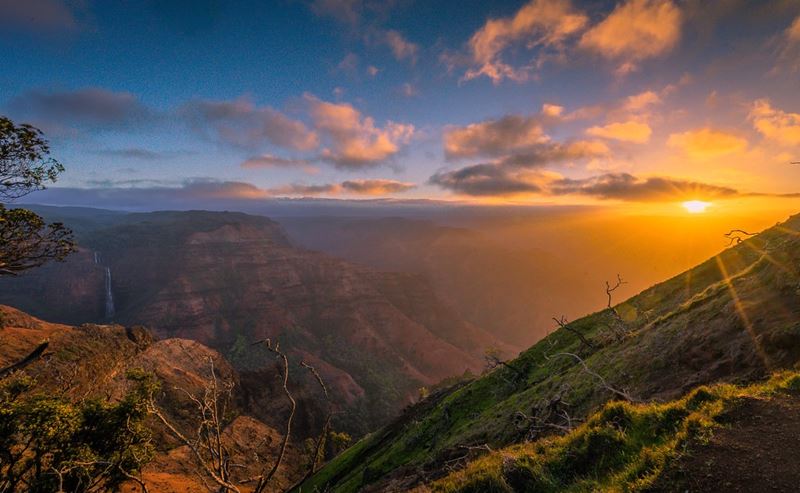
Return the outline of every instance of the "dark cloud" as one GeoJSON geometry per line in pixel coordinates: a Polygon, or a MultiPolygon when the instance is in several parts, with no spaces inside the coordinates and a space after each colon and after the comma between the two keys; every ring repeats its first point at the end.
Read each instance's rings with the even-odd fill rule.
{"type": "Polygon", "coordinates": [[[241,164],[241,167],[246,168],[267,168],[284,167],[288,168],[295,167],[303,167],[311,165],[310,161],[305,159],[285,158],[268,154],[262,154],[264,155],[250,157],[241,164]]]}
{"type": "Polygon", "coordinates": [[[378,179],[360,180],[348,180],[340,183],[312,185],[296,184],[271,189],[270,192],[275,195],[305,195],[309,196],[322,195],[333,195],[348,194],[376,196],[405,192],[415,188],[415,184],[392,180],[378,179]]]}
{"type": "Polygon", "coordinates": [[[137,210],[172,209],[205,209],[212,205],[217,208],[233,207],[268,198],[270,193],[249,183],[230,181],[220,181],[208,178],[194,178],[177,184],[153,180],[133,180],[111,181],[96,180],[90,183],[91,187],[87,188],[69,187],[53,187],[36,193],[33,197],[37,203],[46,204],[117,208],[137,210]]]}
{"type": "Polygon", "coordinates": [[[509,196],[523,194],[538,194],[544,196],[579,195],[603,199],[643,202],[672,201],[695,199],[709,199],[728,198],[740,196],[761,196],[794,197],[798,194],[785,194],[781,195],[754,193],[744,193],[732,188],[700,182],[663,177],[640,178],[627,173],[609,173],[581,179],[555,178],[542,172],[511,168],[492,163],[466,167],[455,171],[438,173],[431,177],[430,183],[461,194],[475,196],[509,196]]]}
{"type": "Polygon", "coordinates": [[[480,157],[495,157],[523,150],[527,150],[548,140],[544,130],[542,119],[539,115],[530,116],[508,115],[499,119],[480,122],[461,127],[455,127],[447,129],[444,134],[444,143],[445,155],[447,159],[454,159],[480,157]]]}
{"type": "Polygon", "coordinates": [[[54,34],[74,32],[79,30],[80,24],[72,8],[76,2],[71,2],[72,6],[61,0],[0,0],[0,27],[20,31],[25,31],[54,34]]]}
{"type": "Polygon", "coordinates": [[[736,190],[731,188],[698,182],[662,177],[639,178],[627,173],[614,174],[610,173],[583,179],[563,179],[552,182],[549,187],[549,193],[556,195],[576,194],[605,199],[612,199],[628,201],[671,201],[700,198],[707,199],[736,196],[741,194],[736,190]]]}
{"type": "Polygon", "coordinates": [[[145,106],[130,92],[115,92],[100,88],[87,88],[82,90],[49,92],[40,90],[29,91],[13,99],[9,105],[11,110],[46,126],[51,125],[68,127],[86,125],[101,127],[127,125],[148,120],[154,116],[153,112],[145,106]]]}
{"type": "Polygon", "coordinates": [[[436,173],[429,179],[429,183],[460,194],[475,196],[503,196],[541,192],[541,187],[535,181],[536,176],[529,173],[516,171],[504,166],[492,163],[485,163],[465,167],[454,171],[436,173]]]}
{"type": "Polygon", "coordinates": [[[292,119],[271,107],[259,107],[245,97],[237,100],[227,101],[194,100],[187,104],[178,112],[188,120],[194,129],[212,140],[232,146],[254,149],[262,147],[267,143],[286,148],[305,151],[315,149],[319,143],[316,133],[306,127],[304,123],[292,119]]]}
{"type": "Polygon", "coordinates": [[[95,153],[102,156],[106,156],[114,158],[131,159],[147,161],[152,161],[171,158],[178,154],[174,152],[162,152],[154,151],[142,148],[126,148],[122,149],[108,149],[96,151],[95,153]]]}
{"type": "Polygon", "coordinates": [[[381,195],[393,193],[399,193],[411,190],[416,186],[412,183],[402,182],[393,180],[377,179],[371,180],[349,180],[341,183],[341,188],[346,191],[359,194],[372,195],[381,195]]]}

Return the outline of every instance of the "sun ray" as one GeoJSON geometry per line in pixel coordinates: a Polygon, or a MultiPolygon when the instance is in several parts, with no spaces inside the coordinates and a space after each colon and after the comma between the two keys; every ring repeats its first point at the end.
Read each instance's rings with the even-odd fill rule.
{"type": "Polygon", "coordinates": [[[744,306],[737,292],[727,269],[721,255],[714,257],[730,293],[735,308],[745,328],[753,343],[756,352],[767,370],[771,370],[772,366],[766,353],[761,345],[753,326],[747,314],[744,306]]]}

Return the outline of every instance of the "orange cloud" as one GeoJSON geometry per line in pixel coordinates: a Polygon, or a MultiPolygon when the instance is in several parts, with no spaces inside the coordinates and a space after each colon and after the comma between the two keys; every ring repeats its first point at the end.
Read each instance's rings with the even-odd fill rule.
{"type": "Polygon", "coordinates": [[[519,42],[528,42],[528,46],[536,45],[543,46],[557,45],[570,36],[582,30],[589,20],[585,14],[574,10],[569,0],[532,0],[511,17],[488,20],[481,29],[474,33],[469,42],[471,61],[476,67],[467,71],[464,78],[468,80],[483,76],[489,77],[495,84],[506,78],[519,81],[527,79],[527,72],[515,68],[502,61],[500,55],[507,47],[519,42]]]}
{"type": "Polygon", "coordinates": [[[667,143],[669,146],[682,149],[688,156],[694,159],[703,160],[709,159],[733,153],[744,151],[747,147],[748,143],[746,139],[732,134],[707,128],[702,129],[671,134],[667,143]]]}
{"type": "Polygon", "coordinates": [[[389,121],[381,128],[376,126],[373,118],[364,116],[350,104],[344,103],[339,104],[323,101],[312,95],[306,95],[305,99],[309,103],[311,115],[315,128],[328,136],[331,145],[322,150],[321,158],[331,162],[337,166],[355,168],[376,165],[395,155],[400,150],[400,146],[408,143],[414,134],[414,125],[402,124],[389,121]]]}
{"type": "Polygon", "coordinates": [[[800,145],[800,114],[796,113],[789,113],[773,107],[768,99],[759,99],[753,103],[749,116],[752,123],[757,131],[767,138],[788,146],[793,146],[800,145]]]}
{"type": "Polygon", "coordinates": [[[648,142],[653,130],[647,124],[633,121],[613,123],[603,126],[595,126],[586,130],[587,134],[598,137],[636,143],[644,143],[648,142]]]}
{"type": "Polygon", "coordinates": [[[580,47],[595,52],[604,57],[623,61],[624,70],[631,71],[634,67],[631,63],[661,55],[670,51],[678,42],[681,36],[682,12],[671,0],[630,0],[618,6],[602,21],[583,34],[580,41],[580,47]]]}
{"type": "Polygon", "coordinates": [[[796,42],[800,43],[800,15],[794,21],[791,26],[787,29],[786,34],[787,39],[791,42],[796,42]]]}

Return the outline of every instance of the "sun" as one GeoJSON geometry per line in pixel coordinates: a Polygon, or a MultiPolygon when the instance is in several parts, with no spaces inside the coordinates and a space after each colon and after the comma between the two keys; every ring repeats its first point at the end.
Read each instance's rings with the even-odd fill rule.
{"type": "Polygon", "coordinates": [[[692,200],[681,203],[682,205],[689,213],[693,214],[697,214],[705,212],[708,207],[712,205],[711,203],[703,201],[697,200],[692,200]]]}

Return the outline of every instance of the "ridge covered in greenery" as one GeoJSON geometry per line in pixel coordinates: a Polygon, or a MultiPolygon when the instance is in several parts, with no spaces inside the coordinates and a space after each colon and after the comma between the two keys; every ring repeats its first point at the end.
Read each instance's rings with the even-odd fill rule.
{"type": "Polygon", "coordinates": [[[435,393],[411,408],[395,422],[361,440],[302,485],[302,492],[328,489],[341,492],[388,488],[407,489],[443,476],[447,463],[478,446],[496,449],[529,441],[535,429],[530,423],[556,396],[566,404],[570,417],[581,419],[617,396],[610,388],[642,401],[662,401],[679,398],[700,385],[721,381],[744,382],[763,378],[780,369],[795,367],[800,357],[800,216],[795,216],[788,221],[741,242],[691,270],[651,288],[618,305],[575,321],[552,333],[511,362],[498,367],[479,378],[435,393]]]}

